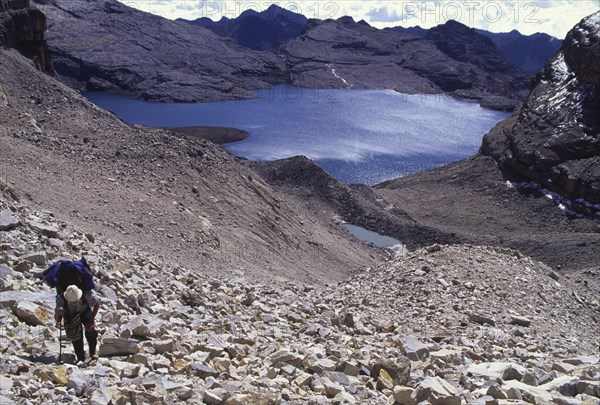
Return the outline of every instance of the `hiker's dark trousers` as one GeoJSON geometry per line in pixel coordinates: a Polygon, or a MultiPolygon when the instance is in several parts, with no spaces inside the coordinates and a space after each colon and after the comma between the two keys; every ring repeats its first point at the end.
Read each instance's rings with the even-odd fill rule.
{"type": "MultiPolygon", "coordinates": [[[[94,330],[90,332],[85,331],[85,337],[87,341],[89,349],[89,353],[90,357],[94,355],[96,351],[98,331],[94,330]]],[[[83,338],[72,342],[75,353],[78,361],[85,361],[85,355],[83,338]]]]}

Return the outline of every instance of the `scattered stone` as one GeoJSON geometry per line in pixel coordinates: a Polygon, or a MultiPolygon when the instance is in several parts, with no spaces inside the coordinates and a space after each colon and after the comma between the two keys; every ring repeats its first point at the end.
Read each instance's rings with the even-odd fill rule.
{"type": "Polygon", "coordinates": [[[103,389],[102,390],[98,389],[93,392],[90,400],[90,404],[93,405],[108,405],[112,403],[113,396],[111,392],[109,390],[103,389]]]}
{"type": "Polygon", "coordinates": [[[476,313],[472,313],[468,315],[469,321],[475,323],[482,325],[486,325],[496,326],[496,323],[494,319],[487,315],[483,314],[476,313]]]}
{"type": "Polygon", "coordinates": [[[33,263],[32,263],[28,261],[20,261],[15,265],[14,270],[20,273],[22,273],[27,272],[33,268],[33,263]]]}
{"type": "Polygon", "coordinates": [[[32,252],[34,253],[29,253],[22,256],[21,257],[20,259],[26,261],[30,262],[39,266],[45,266],[47,262],[47,257],[45,252],[32,252]]]}
{"type": "Polygon", "coordinates": [[[1,210],[0,213],[0,231],[8,231],[13,229],[20,225],[20,221],[14,217],[12,211],[8,210],[1,210]]]}
{"type": "Polygon", "coordinates": [[[60,230],[58,228],[51,226],[46,225],[36,221],[31,221],[30,223],[29,221],[29,226],[35,231],[49,238],[59,238],[60,234],[60,230]]]}
{"type": "Polygon", "coordinates": [[[461,398],[456,389],[450,384],[441,378],[439,377],[425,377],[423,381],[419,385],[415,393],[415,397],[417,402],[429,401],[433,405],[461,405],[461,398]]]}
{"type": "Polygon", "coordinates": [[[406,355],[410,360],[415,361],[420,361],[424,360],[429,357],[429,349],[422,343],[413,336],[408,336],[404,337],[401,342],[404,351],[406,355]]]}
{"type": "Polygon", "coordinates": [[[329,381],[325,381],[323,385],[324,385],[326,395],[330,398],[332,398],[336,396],[340,393],[344,392],[344,388],[339,384],[329,381]]]}
{"type": "Polygon", "coordinates": [[[414,389],[409,387],[401,386],[398,385],[393,388],[393,398],[398,404],[403,405],[416,405],[417,403],[414,397],[414,389]]]}
{"type": "Polygon", "coordinates": [[[8,278],[12,278],[16,277],[16,272],[8,266],[4,264],[0,264],[0,279],[3,280],[7,280],[8,278]]]}
{"type": "Polygon", "coordinates": [[[83,393],[94,385],[94,379],[92,375],[83,372],[75,371],[68,376],[67,385],[68,389],[74,389],[78,396],[81,396],[83,393]]]}
{"type": "Polygon", "coordinates": [[[529,327],[531,324],[531,320],[530,320],[526,317],[519,316],[513,315],[509,315],[507,318],[506,323],[525,327],[529,327]]]}
{"type": "Polygon", "coordinates": [[[99,356],[105,357],[118,356],[124,356],[136,354],[138,353],[140,349],[139,344],[136,340],[117,337],[105,337],[102,341],[99,351],[99,356]]]}
{"type": "Polygon", "coordinates": [[[391,378],[392,382],[392,389],[394,385],[406,385],[410,379],[411,364],[409,359],[405,357],[401,357],[393,360],[380,360],[374,363],[371,369],[371,377],[376,378],[380,376],[382,371],[385,371],[387,376],[391,378]]]}
{"type": "Polygon", "coordinates": [[[223,402],[223,398],[220,396],[215,392],[211,390],[205,390],[203,399],[204,403],[211,405],[221,405],[223,402]]]}
{"type": "Polygon", "coordinates": [[[486,395],[488,395],[494,398],[495,399],[508,399],[508,397],[506,393],[497,385],[499,384],[492,384],[488,389],[486,393],[486,395]]]}

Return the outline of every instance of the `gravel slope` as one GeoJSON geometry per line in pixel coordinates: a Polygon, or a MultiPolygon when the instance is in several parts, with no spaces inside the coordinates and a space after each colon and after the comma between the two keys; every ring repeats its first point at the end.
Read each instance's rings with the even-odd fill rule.
{"type": "Polygon", "coordinates": [[[214,144],[165,131],[129,127],[107,112],[96,107],[54,79],[40,73],[24,58],[14,51],[2,51],[0,61],[0,100],[6,100],[0,111],[0,134],[3,182],[13,186],[19,194],[38,208],[51,210],[59,217],[88,231],[99,231],[120,241],[147,248],[159,254],[203,271],[216,273],[241,271],[257,277],[287,277],[309,281],[337,280],[355,270],[373,263],[372,249],[357,243],[348,243],[348,234],[342,228],[328,228],[304,213],[292,210],[283,196],[275,192],[251,170],[238,163],[232,156],[214,144]]]}

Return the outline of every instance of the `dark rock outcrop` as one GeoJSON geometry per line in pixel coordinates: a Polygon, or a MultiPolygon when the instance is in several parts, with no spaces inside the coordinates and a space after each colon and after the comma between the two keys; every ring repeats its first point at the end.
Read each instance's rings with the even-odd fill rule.
{"type": "Polygon", "coordinates": [[[191,21],[180,18],[179,21],[209,29],[219,36],[232,38],[239,45],[261,51],[276,52],[283,43],[300,35],[307,21],[305,16],[282,8],[274,4],[262,12],[251,10],[244,11],[239,17],[232,19],[223,16],[218,22],[205,17],[191,21]]]}
{"type": "Polygon", "coordinates": [[[140,98],[161,101],[200,101],[247,98],[255,96],[250,90],[269,87],[270,83],[286,81],[285,65],[273,55],[240,47],[204,29],[139,11],[113,0],[99,2],[86,0],[38,0],[40,9],[49,17],[48,41],[57,72],[74,87],[92,90],[113,91],[140,98]]]}
{"type": "MultiPolygon", "coordinates": [[[[507,174],[533,181],[572,200],[583,199],[594,204],[600,204],[600,112],[600,12],[584,19],[568,33],[560,52],[550,60],[536,78],[532,92],[519,113],[499,125],[485,137],[482,151],[496,159],[501,169],[507,174]]],[[[580,200],[573,207],[587,213],[600,211],[597,207],[585,207],[580,200]]]]}
{"type": "Polygon", "coordinates": [[[447,92],[461,98],[477,100],[490,107],[510,110],[526,95],[528,80],[526,75],[512,64],[495,46],[491,41],[465,26],[453,21],[430,30],[426,38],[418,38],[413,35],[386,30],[381,30],[355,23],[351,17],[343,17],[337,20],[309,20],[304,33],[298,38],[283,45],[280,52],[287,62],[293,84],[304,87],[323,88],[372,88],[391,89],[408,93],[434,93],[447,92]]]}
{"type": "Polygon", "coordinates": [[[53,70],[50,56],[47,44],[44,38],[44,33],[47,28],[47,23],[45,15],[39,10],[31,6],[29,0],[9,0],[0,2],[0,47],[10,48],[14,48],[33,61],[38,69],[49,74],[53,74],[53,70]]]}

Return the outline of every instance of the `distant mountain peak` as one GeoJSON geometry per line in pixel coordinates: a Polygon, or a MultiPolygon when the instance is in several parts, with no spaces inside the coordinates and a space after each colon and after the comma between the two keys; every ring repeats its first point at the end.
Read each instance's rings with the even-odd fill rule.
{"type": "Polygon", "coordinates": [[[182,21],[209,29],[219,36],[231,38],[239,45],[256,50],[272,52],[276,52],[285,41],[299,36],[306,25],[307,18],[303,15],[273,4],[264,10],[259,12],[252,9],[246,10],[236,18],[231,19],[224,17],[217,22],[203,19],[198,19],[194,21],[182,21]]]}
{"type": "Polygon", "coordinates": [[[356,23],[353,17],[347,15],[339,18],[336,20],[338,21],[345,24],[354,24],[356,23]]]}

